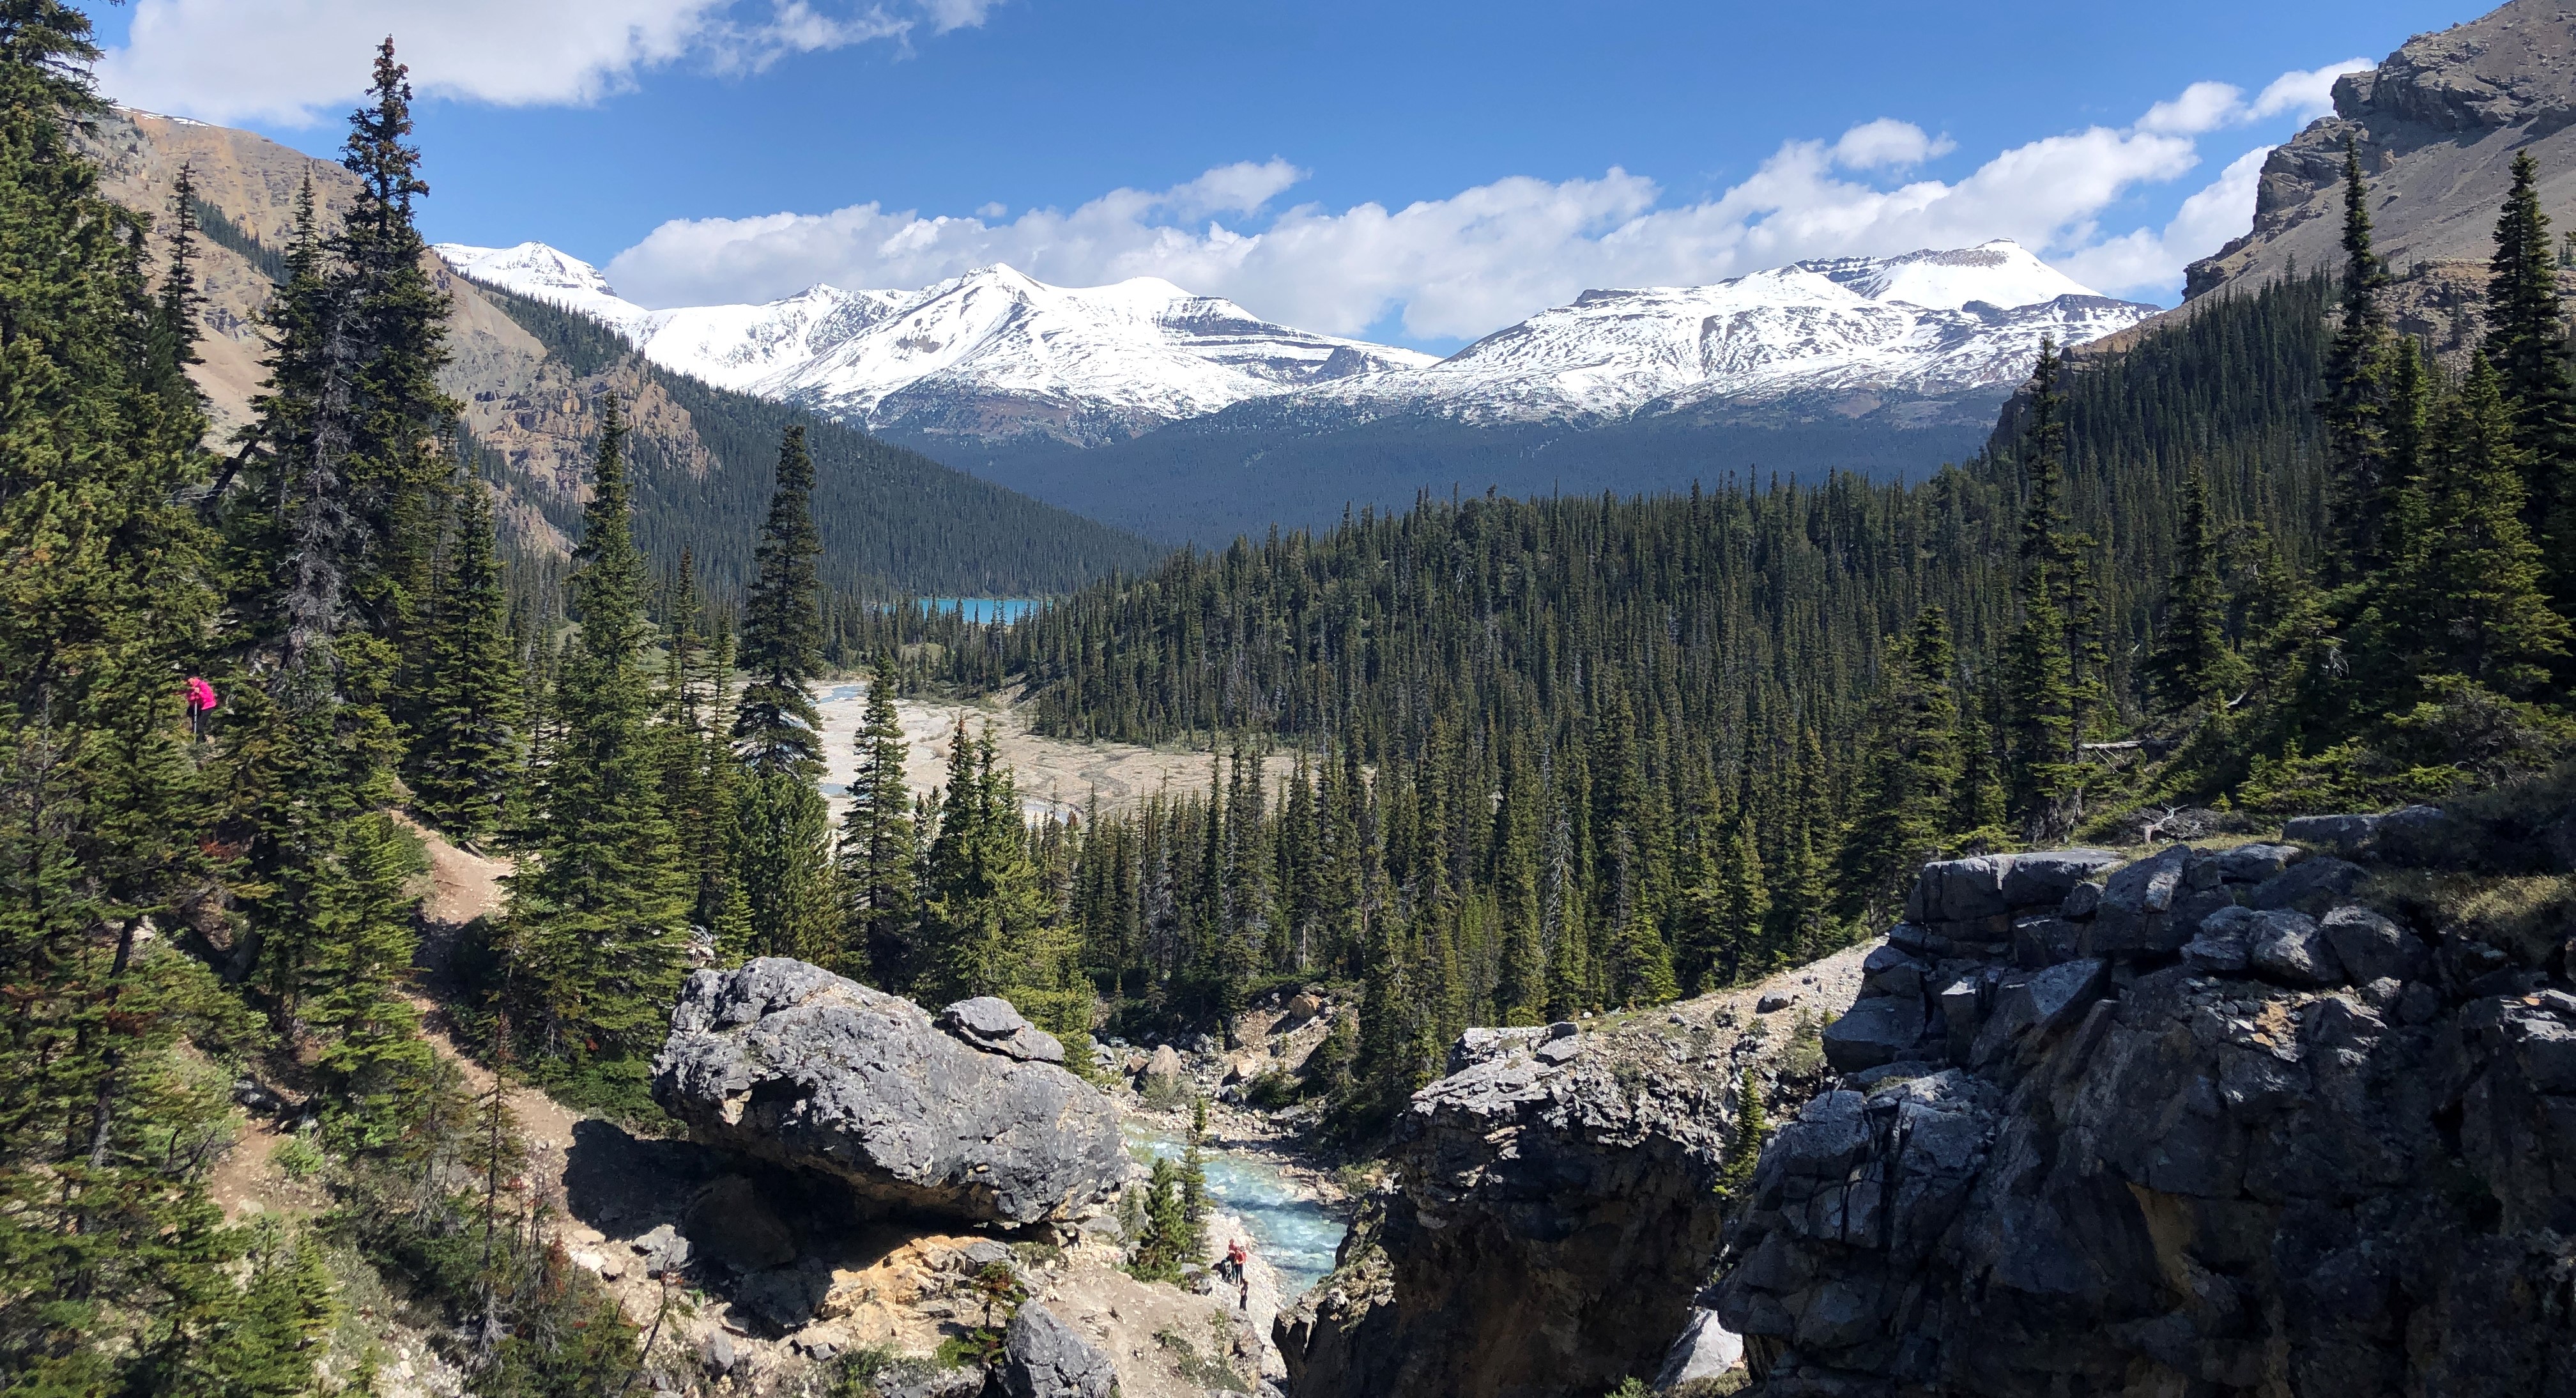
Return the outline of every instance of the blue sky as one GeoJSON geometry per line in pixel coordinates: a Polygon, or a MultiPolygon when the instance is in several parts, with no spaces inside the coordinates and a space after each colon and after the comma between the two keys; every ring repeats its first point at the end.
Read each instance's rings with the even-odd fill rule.
{"type": "Polygon", "coordinates": [[[2170,303],[2182,263],[2244,227],[2256,152],[2312,116],[2323,78],[2270,90],[2282,75],[2383,55],[2412,33],[2475,17],[2481,4],[2344,0],[2334,4],[1758,4],[1121,0],[141,0],[93,8],[111,53],[101,77],[110,97],[249,127],[323,154],[366,70],[368,37],[391,31],[420,78],[432,237],[488,245],[540,239],[608,268],[622,291],[651,305],[772,297],[809,282],[913,286],[990,259],[1069,285],[1153,273],[1311,327],[1445,349],[1597,283],[1712,280],[1803,256],[2015,237],[2102,289],[2170,303]]]}

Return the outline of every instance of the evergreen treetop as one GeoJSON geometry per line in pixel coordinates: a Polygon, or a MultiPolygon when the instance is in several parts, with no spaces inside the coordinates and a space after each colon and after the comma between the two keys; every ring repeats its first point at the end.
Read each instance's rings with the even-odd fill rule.
{"type": "Polygon", "coordinates": [[[747,598],[737,663],[747,676],[732,734],[746,766],[756,774],[792,774],[808,782],[823,769],[818,719],[809,688],[823,673],[820,601],[815,562],[823,550],[810,513],[814,473],[802,426],[789,428],[781,444],[772,504],[755,555],[759,573],[747,598]]]}

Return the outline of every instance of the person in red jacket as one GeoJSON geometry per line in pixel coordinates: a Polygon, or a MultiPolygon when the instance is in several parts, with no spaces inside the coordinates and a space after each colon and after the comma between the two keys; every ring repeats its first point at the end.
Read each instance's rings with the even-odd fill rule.
{"type": "Polygon", "coordinates": [[[1248,1250],[1240,1239],[1231,1240],[1221,1271],[1237,1285],[1239,1293],[1239,1309],[1248,1310],[1249,1284],[1247,1265],[1249,1258],[1248,1250]]]}

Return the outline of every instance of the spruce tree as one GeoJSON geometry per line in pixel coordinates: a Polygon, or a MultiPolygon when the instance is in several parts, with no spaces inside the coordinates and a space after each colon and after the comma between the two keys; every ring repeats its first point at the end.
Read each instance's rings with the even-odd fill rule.
{"type": "Polygon", "coordinates": [[[1721,980],[1731,983],[1770,968],[1772,960],[1761,952],[1771,907],[1770,893],[1750,820],[1740,809],[1730,826],[1719,862],[1720,876],[1714,907],[1715,940],[1722,960],[1721,980]]]}
{"type": "Polygon", "coordinates": [[[854,739],[857,761],[848,789],[851,804],[843,819],[837,855],[847,920],[844,944],[852,961],[868,968],[874,984],[890,987],[908,986],[912,973],[910,926],[916,881],[910,792],[904,776],[909,747],[896,708],[896,675],[891,652],[880,652],[873,670],[864,717],[854,739]]]}
{"type": "MultiPolygon", "coordinates": [[[[938,822],[925,869],[918,998],[942,1001],[1028,989],[1057,990],[1069,949],[1045,934],[1049,910],[1028,851],[1025,827],[1010,773],[997,763],[989,726],[979,740],[969,740],[962,717],[955,732],[938,822]]],[[[1045,1015],[1032,1012],[1031,1018],[1045,1024],[1045,1015]]]]}
{"type": "Polygon", "coordinates": [[[758,574],[746,602],[737,663],[746,676],[732,731],[737,749],[750,772],[762,776],[790,774],[810,783],[823,767],[818,718],[810,687],[823,673],[821,613],[815,561],[822,549],[809,509],[815,474],[801,426],[789,428],[781,444],[772,503],[755,552],[758,574]]]}
{"type": "Polygon", "coordinates": [[[744,771],[734,807],[736,850],[733,870],[743,894],[746,943],[752,955],[781,956],[826,963],[839,960],[844,916],[832,859],[828,805],[811,778],[796,771],[744,771]]]}
{"type": "Polygon", "coordinates": [[[1492,877],[1499,930],[1498,968],[1494,993],[1499,1022],[1508,1026],[1538,1024],[1546,1004],[1546,957],[1541,923],[1539,821],[1544,792],[1516,734],[1507,756],[1495,818],[1492,877]]]}
{"type": "Polygon", "coordinates": [[[1959,711],[1950,682],[1956,663],[1946,614],[1936,605],[1920,612],[1909,635],[1891,648],[1882,693],[1874,708],[1856,807],[1859,815],[1843,851],[1839,894],[1847,910],[1856,916],[1885,913],[1918,866],[1938,849],[1955,816],[1961,772],[1958,744],[1959,711]]]}
{"type": "Polygon", "coordinates": [[[2168,578],[2163,619],[2147,669],[2150,692],[2169,713],[2196,710],[2215,717],[2231,688],[2241,680],[2241,664],[2227,642],[2226,625],[2229,600],[2219,572],[2219,553],[2206,475],[2196,461],[2186,473],[2173,574],[2168,578]]]}
{"type": "Polygon", "coordinates": [[[649,718],[650,674],[645,661],[645,562],[630,533],[631,491],[624,458],[625,428],[615,397],[603,398],[592,498],[587,506],[570,589],[580,633],[561,663],[550,706],[561,732],[536,783],[535,846],[509,881],[511,973],[520,1023],[559,1069],[646,1053],[658,1044],[685,965],[684,883],[664,805],[649,718]]]}
{"type": "Polygon", "coordinates": [[[419,1033],[419,1016],[403,993],[417,944],[407,883],[427,867],[393,818],[371,811],[352,822],[341,843],[342,878],[334,883],[317,929],[312,995],[300,1008],[303,1021],[322,1035],[324,1045],[315,1066],[327,1087],[325,1126],[337,1144],[357,1148],[382,1147],[406,1126],[404,1111],[421,1097],[432,1071],[433,1052],[419,1033]]]}
{"type": "Polygon", "coordinates": [[[2080,748],[2106,691],[2100,673],[2107,662],[2099,641],[2100,613],[2087,559],[2094,541],[2073,529],[2065,496],[2063,365],[2052,343],[2045,341],[2031,380],[2031,407],[2021,440],[2025,496],[2020,539],[2021,569],[2016,595],[2022,617],[2007,646],[2006,673],[2011,721],[2009,794],[2027,840],[2052,844],[2067,837],[2082,814],[2087,773],[2080,748]]]}
{"type": "Polygon", "coordinates": [[[404,771],[419,810],[459,843],[479,841],[498,829],[518,757],[523,698],[516,657],[507,631],[508,597],[498,557],[489,488],[470,476],[454,489],[454,519],[424,616],[411,729],[405,749],[404,771]]]}
{"type": "Polygon", "coordinates": [[[2383,298],[2388,275],[2373,249],[2367,194],[2356,142],[2348,137],[2345,148],[2343,250],[2340,315],[2325,364],[2325,392],[2318,409],[2323,422],[2334,545],[2325,558],[2327,577],[2340,584],[2366,575],[2385,561],[2384,522],[2396,484],[2387,471],[2383,421],[2388,332],[2383,298]]]}
{"type": "Polygon", "coordinates": [[[445,343],[449,298],[430,280],[427,244],[414,225],[414,200],[430,190],[418,174],[419,151],[406,143],[413,130],[409,76],[388,37],[379,48],[366,104],[353,113],[341,164],[357,177],[358,189],[345,220],[325,245],[336,268],[336,332],[346,353],[344,478],[359,506],[361,541],[373,564],[352,577],[351,596],[373,634],[408,651],[416,610],[425,599],[435,528],[434,498],[448,476],[437,437],[459,409],[437,386],[437,374],[450,358],[445,343]]]}
{"type": "MultiPolygon", "coordinates": [[[[2558,487],[2576,461],[2576,375],[2571,375],[2568,328],[2546,216],[2540,209],[2535,158],[2525,149],[2514,159],[2511,184],[2496,225],[2487,296],[2489,330],[2482,350],[2497,374],[2513,416],[2515,445],[2520,452],[2526,533],[2544,539],[2559,507],[2558,487]]],[[[2552,579],[2563,602],[2576,595],[2576,560],[2561,560],[2552,579]]]]}
{"type": "Polygon", "coordinates": [[[2540,556],[2522,516],[2523,455],[2501,377],[2480,354],[2457,393],[2443,405],[2424,471],[2403,492],[2397,515],[2398,554],[2390,579],[2386,642],[2411,686],[2420,690],[2441,677],[2458,677],[2509,697],[2527,694],[2546,686],[2552,665],[2568,656],[2570,624],[2550,608],[2542,590],[2540,556]]]}
{"type": "Polygon", "coordinates": [[[1618,1002],[1631,1008],[1665,1002],[1678,995],[1678,986],[1670,953],[1653,916],[1642,903],[1631,910],[1612,944],[1611,993],[1618,1002]]]}

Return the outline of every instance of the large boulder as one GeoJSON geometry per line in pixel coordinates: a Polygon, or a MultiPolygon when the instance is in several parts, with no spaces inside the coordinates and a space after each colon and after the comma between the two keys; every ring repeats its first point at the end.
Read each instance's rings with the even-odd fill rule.
{"type": "Polygon", "coordinates": [[[1040,1303],[1032,1301],[1020,1305],[1006,1329],[1001,1377],[1003,1389],[1013,1398],[1111,1398],[1117,1391],[1116,1374],[1110,1358],[1040,1303]]]}
{"type": "Polygon", "coordinates": [[[1056,1065],[1019,1056],[1027,1041],[1014,1029],[995,1044],[969,1028],[947,1033],[921,1007],[798,961],[764,957],[733,971],[698,971],[688,979],[654,1070],[653,1096],[702,1142],[838,1177],[874,1205],[1008,1224],[1066,1220],[1123,1181],[1126,1163],[1114,1109],[1102,1095],[1056,1065]]]}

